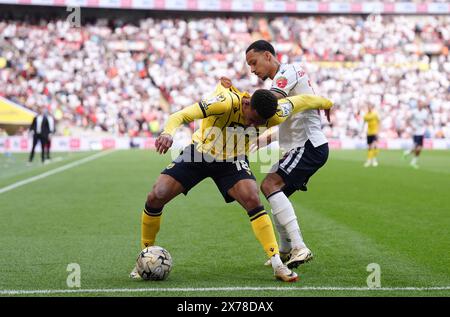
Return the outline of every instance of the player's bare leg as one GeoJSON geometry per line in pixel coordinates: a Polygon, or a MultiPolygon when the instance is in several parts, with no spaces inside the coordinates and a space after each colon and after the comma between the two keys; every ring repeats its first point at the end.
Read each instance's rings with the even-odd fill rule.
{"type": "Polygon", "coordinates": [[[415,152],[415,148],[411,148],[413,149],[405,150],[403,153],[403,159],[409,158],[408,157],[408,156],[415,152]]]}
{"type": "Polygon", "coordinates": [[[261,203],[258,192],[256,181],[252,179],[245,179],[237,182],[228,192],[228,194],[238,201],[247,212],[249,216],[254,234],[262,246],[269,258],[276,278],[286,282],[295,282],[298,278],[296,273],[292,271],[285,265],[282,262],[279,255],[279,250],[271,220],[261,203]]]}
{"type": "Polygon", "coordinates": [[[184,191],[184,187],[176,180],[171,176],[165,174],[161,174],[158,178],[152,189],[152,191],[148,194],[147,199],[147,205],[153,208],[163,208],[165,204],[166,204],[184,191]]]}
{"type": "Polygon", "coordinates": [[[288,266],[290,268],[295,268],[304,263],[310,261],[313,257],[312,253],[307,247],[304,242],[293,206],[288,198],[282,191],[285,185],[284,180],[276,173],[271,173],[266,176],[261,185],[261,190],[267,198],[272,208],[272,212],[275,224],[280,237],[281,244],[280,253],[284,255],[284,261],[288,266]]]}
{"type": "MultiPolygon", "coordinates": [[[[154,244],[156,236],[159,231],[163,207],[175,197],[184,191],[183,187],[179,182],[169,175],[161,174],[158,178],[151,191],[148,195],[144,210],[142,213],[141,228],[141,249],[143,249],[154,244]]],[[[136,279],[140,278],[135,267],[130,274],[131,278],[136,279]]]]}

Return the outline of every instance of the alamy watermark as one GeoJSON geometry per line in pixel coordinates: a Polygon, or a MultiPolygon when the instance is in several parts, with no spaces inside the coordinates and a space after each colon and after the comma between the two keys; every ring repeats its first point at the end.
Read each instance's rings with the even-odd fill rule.
{"type": "Polygon", "coordinates": [[[79,7],[72,7],[70,6],[66,8],[67,13],[68,12],[72,12],[67,16],[66,20],[70,25],[72,27],[77,27],[77,28],[81,27],[81,8],[79,7]]]}
{"type": "Polygon", "coordinates": [[[375,263],[369,263],[366,268],[367,272],[371,272],[367,278],[366,280],[368,288],[380,288],[381,286],[381,268],[379,264],[375,263]]]}
{"type": "Polygon", "coordinates": [[[67,267],[66,271],[71,273],[67,277],[66,281],[67,287],[72,288],[80,288],[81,286],[81,268],[79,264],[77,263],[69,263],[67,267]]]}

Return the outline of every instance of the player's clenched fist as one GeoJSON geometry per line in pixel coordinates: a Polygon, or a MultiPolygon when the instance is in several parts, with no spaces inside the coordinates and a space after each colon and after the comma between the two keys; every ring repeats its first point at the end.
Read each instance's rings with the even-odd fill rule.
{"type": "Polygon", "coordinates": [[[161,154],[165,154],[172,145],[173,141],[173,139],[171,135],[169,134],[162,134],[156,139],[155,144],[157,152],[161,154]]]}

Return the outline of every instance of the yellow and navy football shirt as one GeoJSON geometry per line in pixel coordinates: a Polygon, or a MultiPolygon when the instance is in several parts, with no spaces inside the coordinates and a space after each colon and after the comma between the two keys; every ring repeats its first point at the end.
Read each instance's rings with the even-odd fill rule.
{"type": "Polygon", "coordinates": [[[364,115],[364,121],[368,123],[367,135],[370,136],[377,135],[379,131],[379,119],[378,114],[374,111],[369,111],[368,113],[364,115]]]}

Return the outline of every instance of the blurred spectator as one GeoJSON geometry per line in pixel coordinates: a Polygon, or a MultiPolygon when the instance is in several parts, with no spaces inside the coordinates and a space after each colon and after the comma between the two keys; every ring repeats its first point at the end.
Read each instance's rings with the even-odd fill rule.
{"type": "Polygon", "coordinates": [[[49,157],[49,153],[50,147],[48,146],[50,134],[54,132],[54,124],[53,119],[48,113],[47,109],[43,107],[39,109],[39,113],[34,118],[31,125],[29,130],[33,137],[32,146],[29,158],[29,162],[30,164],[33,160],[35,152],[35,148],[38,142],[40,143],[41,147],[41,159],[43,164],[49,157]]]}

